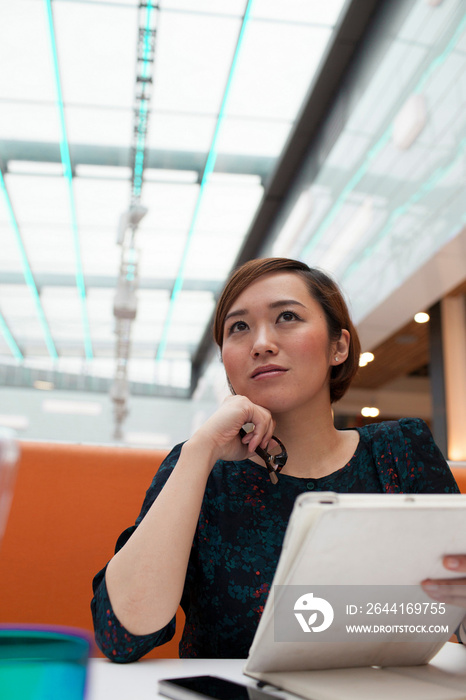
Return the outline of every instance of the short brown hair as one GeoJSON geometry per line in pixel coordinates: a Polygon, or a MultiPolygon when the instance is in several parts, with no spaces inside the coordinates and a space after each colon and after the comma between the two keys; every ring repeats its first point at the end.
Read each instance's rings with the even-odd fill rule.
{"type": "Polygon", "coordinates": [[[276,272],[295,272],[306,282],[310,295],[321,305],[326,318],[330,342],[334,342],[340,338],[342,329],[348,330],[350,334],[350,345],[347,359],[343,363],[332,367],[330,378],[330,399],[332,404],[342,398],[358,370],[359,365],[360,347],[359,337],[350,317],[349,311],[342,293],[337,284],[324,272],[316,268],[311,268],[303,262],[286,258],[263,258],[249,261],[234,271],[225,286],[217,304],[214,322],[213,333],[216,342],[222,349],[225,318],[234,301],[250,284],[265,274],[276,272]]]}

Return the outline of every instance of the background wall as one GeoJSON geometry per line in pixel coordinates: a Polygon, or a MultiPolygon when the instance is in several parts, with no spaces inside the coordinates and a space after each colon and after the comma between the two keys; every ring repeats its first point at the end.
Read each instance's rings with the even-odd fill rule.
{"type": "Polygon", "coordinates": [[[112,403],[108,395],[101,394],[1,388],[0,393],[0,422],[14,428],[21,439],[107,444],[122,444],[138,446],[167,448],[190,437],[193,430],[215,410],[216,403],[212,400],[191,400],[159,398],[131,397],[130,410],[125,426],[124,440],[120,442],[113,439],[114,424],[112,403]]]}

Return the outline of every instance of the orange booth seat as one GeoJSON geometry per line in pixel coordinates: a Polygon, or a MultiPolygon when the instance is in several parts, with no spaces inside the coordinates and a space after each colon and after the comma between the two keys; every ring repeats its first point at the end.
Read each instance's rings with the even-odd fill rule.
{"type": "MultiPolygon", "coordinates": [[[[161,451],[50,443],[22,443],[20,464],[10,516],[3,542],[0,546],[0,623],[25,623],[61,625],[93,630],[90,609],[92,577],[112,556],[115,542],[121,531],[133,524],[139,512],[145,493],[166,453],[161,451]]],[[[178,656],[178,644],[184,622],[184,614],[179,609],[176,634],[173,640],[150,653],[150,657],[170,658],[178,656]]],[[[454,468],[453,472],[462,492],[466,494],[466,469],[454,468]]]]}
{"type": "MultiPolygon", "coordinates": [[[[13,500],[5,535],[0,547],[0,623],[27,623],[71,626],[93,631],[90,604],[92,596],[92,578],[113,555],[115,543],[121,531],[134,523],[153,477],[167,453],[163,451],[53,443],[25,443],[21,444],[21,455],[13,500]]],[[[184,622],[184,613],[179,609],[176,636],[168,643],[151,652],[152,657],[169,658],[178,656],[178,645],[184,622]]],[[[96,647],[94,655],[101,655],[96,647]]]]}

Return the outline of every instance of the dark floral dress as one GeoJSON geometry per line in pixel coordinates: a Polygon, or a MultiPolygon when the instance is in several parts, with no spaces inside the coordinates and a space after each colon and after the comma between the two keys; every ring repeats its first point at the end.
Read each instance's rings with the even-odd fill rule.
{"type": "MultiPolygon", "coordinates": [[[[456,483],[426,424],[417,418],[358,427],[360,438],[355,454],[344,467],[329,475],[318,479],[305,479],[281,474],[277,486],[271,483],[265,468],[249,460],[234,462],[220,461],[215,464],[208,481],[191,553],[181,605],[187,616],[180,647],[180,657],[229,658],[246,658],[267,597],[277,564],[288,520],[296,497],[307,490],[349,493],[460,493],[456,483]]],[[[93,580],[94,596],[91,604],[97,643],[105,655],[117,662],[135,661],[155,647],[171,640],[175,629],[174,618],[165,628],[152,634],[140,636],[132,635],[121,625],[113,612],[106,588],[104,567],[93,580]]],[[[116,552],[124,545],[154,502],[177,462],[181,448],[178,444],[160,466],[147,493],[136,525],[125,530],[117,541],[116,552]]]]}

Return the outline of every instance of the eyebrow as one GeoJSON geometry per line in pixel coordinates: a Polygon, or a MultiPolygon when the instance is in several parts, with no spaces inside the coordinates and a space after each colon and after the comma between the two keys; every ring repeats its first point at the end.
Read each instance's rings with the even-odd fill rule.
{"type": "MultiPolygon", "coordinates": [[[[288,300],[279,300],[268,305],[270,309],[278,308],[286,306],[299,306],[305,308],[305,305],[296,300],[290,299],[288,300]]],[[[226,315],[224,323],[230,318],[240,316],[245,316],[250,312],[246,309],[239,309],[233,311],[226,315]]]]}

